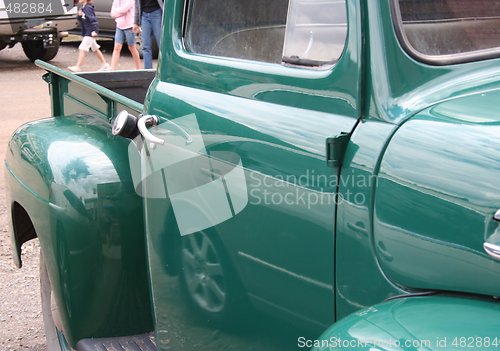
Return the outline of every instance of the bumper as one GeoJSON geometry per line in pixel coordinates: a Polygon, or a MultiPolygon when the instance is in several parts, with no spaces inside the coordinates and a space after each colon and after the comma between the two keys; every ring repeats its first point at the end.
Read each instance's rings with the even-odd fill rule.
{"type": "Polygon", "coordinates": [[[57,17],[49,18],[41,18],[19,19],[0,19],[0,36],[15,36],[21,33],[26,29],[29,29],[34,27],[41,26],[45,28],[56,28],[58,32],[64,31],[68,31],[76,27],[77,27],[78,23],[75,15],[66,15],[57,17]]]}

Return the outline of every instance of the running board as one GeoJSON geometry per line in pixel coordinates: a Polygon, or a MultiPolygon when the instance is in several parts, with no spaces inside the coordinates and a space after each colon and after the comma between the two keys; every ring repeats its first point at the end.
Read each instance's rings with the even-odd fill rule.
{"type": "Polygon", "coordinates": [[[76,350],[79,351],[117,351],[115,350],[124,351],[156,351],[156,341],[153,333],[148,333],[148,334],[121,337],[94,339],[83,339],[78,342],[76,350]]]}

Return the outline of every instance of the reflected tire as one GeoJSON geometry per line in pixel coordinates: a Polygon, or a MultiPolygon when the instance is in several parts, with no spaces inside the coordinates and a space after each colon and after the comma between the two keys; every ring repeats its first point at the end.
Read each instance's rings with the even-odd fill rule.
{"type": "Polygon", "coordinates": [[[47,271],[42,251],[40,249],[39,271],[40,269],[40,285],[41,301],[43,321],[47,344],[47,350],[62,351],[59,341],[57,333],[57,329],[53,318],[52,305],[52,290],[47,271]]]}
{"type": "Polygon", "coordinates": [[[222,244],[216,239],[204,232],[198,232],[180,238],[177,252],[178,256],[179,278],[183,294],[198,317],[210,324],[221,326],[235,325],[235,317],[241,314],[246,306],[246,295],[234,268],[230,264],[229,260],[222,248],[222,244]]]}

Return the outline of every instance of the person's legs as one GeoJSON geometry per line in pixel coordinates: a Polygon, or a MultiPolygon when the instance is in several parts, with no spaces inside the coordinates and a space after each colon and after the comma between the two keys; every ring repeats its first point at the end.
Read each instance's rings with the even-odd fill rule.
{"type": "Polygon", "coordinates": [[[114,48],[111,61],[111,69],[114,70],[115,70],[118,63],[123,45],[115,42],[114,48]]]}
{"type": "Polygon", "coordinates": [[[130,52],[134,61],[135,67],[136,69],[140,69],[140,56],[138,51],[136,47],[136,35],[133,31],[132,29],[127,29],[123,31],[128,47],[128,49],[130,52]]]}
{"type": "Polygon", "coordinates": [[[125,31],[119,28],[116,28],[115,35],[114,48],[111,61],[111,70],[115,70],[119,60],[124,41],[125,41],[125,31]]]}
{"type": "Polygon", "coordinates": [[[77,72],[81,71],[81,66],[83,63],[86,53],[86,51],[80,49],[76,65],[72,66],[68,66],[68,69],[73,72],[77,72]]]}
{"type": "Polygon", "coordinates": [[[83,37],[81,42],[78,48],[79,52],[77,61],[76,65],[67,67],[71,70],[71,71],[76,72],[80,71],[83,64],[83,62],[87,52],[89,51],[92,45],[92,42],[90,37],[83,37]]]}
{"type": "Polygon", "coordinates": [[[100,45],[98,45],[95,39],[96,38],[92,38],[93,42],[91,44],[91,49],[96,55],[101,64],[99,71],[108,71],[110,68],[109,64],[107,63],[105,58],[101,51],[100,50],[100,45]]]}
{"type": "Polygon", "coordinates": [[[151,23],[153,34],[155,38],[156,42],[158,48],[160,48],[160,41],[162,29],[162,10],[159,9],[151,13],[151,23]]]}
{"type": "Polygon", "coordinates": [[[139,53],[135,44],[131,46],[128,46],[128,48],[132,56],[135,66],[136,69],[140,69],[141,67],[140,57],[139,53]]]}
{"type": "Polygon", "coordinates": [[[83,64],[84,59],[86,55],[87,51],[83,50],[79,50],[79,53],[76,65],[77,67],[81,67],[83,64]]]}
{"type": "Polygon", "coordinates": [[[105,65],[107,64],[105,58],[102,53],[98,48],[96,51],[94,51],[97,57],[101,64],[101,65],[105,65]]]}
{"type": "Polygon", "coordinates": [[[142,51],[144,63],[144,69],[152,69],[152,25],[150,21],[150,13],[143,12],[141,20],[141,26],[142,32],[141,36],[142,46],[142,51]]]}

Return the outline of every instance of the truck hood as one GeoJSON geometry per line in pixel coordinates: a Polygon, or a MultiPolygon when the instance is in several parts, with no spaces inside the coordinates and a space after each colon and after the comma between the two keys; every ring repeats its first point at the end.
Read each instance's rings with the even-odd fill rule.
{"type": "Polygon", "coordinates": [[[486,90],[480,91],[439,103],[430,109],[431,113],[438,119],[450,120],[451,119],[459,122],[480,124],[500,122],[500,111],[498,107],[500,99],[500,88],[496,88],[491,90],[486,90]]]}
{"type": "MultiPolygon", "coordinates": [[[[439,295],[435,296],[405,298],[385,302],[355,313],[343,319],[332,326],[317,340],[311,340],[308,344],[315,347],[311,351],[324,351],[337,349],[362,350],[404,351],[423,350],[433,351],[442,350],[464,350],[468,347],[492,351],[498,348],[500,341],[498,337],[498,316],[500,312],[500,305],[499,301],[475,299],[453,296],[439,295]]],[[[298,341],[305,343],[304,337],[298,341]]]]}

